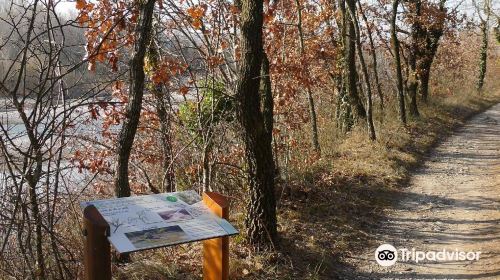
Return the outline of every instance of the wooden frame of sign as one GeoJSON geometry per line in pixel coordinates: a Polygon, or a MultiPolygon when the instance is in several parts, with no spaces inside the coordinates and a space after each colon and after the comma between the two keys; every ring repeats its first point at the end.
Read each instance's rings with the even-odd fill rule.
{"type": "MultiPolygon", "coordinates": [[[[125,252],[125,249],[133,245],[128,244],[124,245],[121,244],[123,238],[117,234],[113,237],[111,233],[116,233],[117,229],[113,224],[111,227],[106,218],[109,220],[109,211],[110,207],[104,207],[104,205],[112,203],[115,211],[117,203],[127,203],[127,199],[131,202],[133,198],[126,198],[82,203],[83,211],[83,221],[85,241],[84,255],[85,277],[86,280],[111,280],[111,249],[110,240],[118,252],[125,252]]],[[[202,199],[203,205],[207,207],[214,216],[217,222],[227,234],[217,234],[221,237],[211,238],[207,238],[203,235],[198,236],[192,240],[184,240],[170,244],[157,244],[147,247],[138,247],[136,242],[136,248],[126,250],[130,252],[175,245],[180,244],[197,241],[203,241],[203,276],[204,280],[227,280],[229,277],[229,236],[238,233],[226,220],[229,218],[229,203],[226,197],[220,194],[213,192],[204,192],[202,199]]],[[[182,193],[172,193],[168,194],[152,195],[156,199],[165,195],[168,201],[175,201],[172,197],[177,195],[183,199],[182,193]]],[[[159,213],[164,220],[169,219],[174,216],[178,218],[183,215],[182,208],[180,213],[168,213],[167,219],[163,212],[159,213]]],[[[126,236],[136,238],[137,232],[130,233],[126,232],[126,236]]],[[[147,241],[141,240],[141,245],[147,241]]],[[[197,222],[193,219],[192,224],[197,222]]],[[[178,232],[173,232],[173,234],[178,234],[178,232]]],[[[215,231],[212,235],[217,235],[215,231]]],[[[143,230],[138,233],[145,232],[143,230]]]]}

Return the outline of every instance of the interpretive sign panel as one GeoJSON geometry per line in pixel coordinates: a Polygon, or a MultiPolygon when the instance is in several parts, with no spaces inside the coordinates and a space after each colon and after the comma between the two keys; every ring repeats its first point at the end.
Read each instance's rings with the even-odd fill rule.
{"type": "Polygon", "coordinates": [[[210,211],[208,207],[203,203],[201,197],[194,191],[185,191],[181,192],[167,193],[132,197],[81,202],[82,209],[93,204],[110,226],[110,235],[108,239],[118,252],[123,253],[168,246],[214,238],[238,234],[237,230],[226,220],[218,217],[210,211]]]}

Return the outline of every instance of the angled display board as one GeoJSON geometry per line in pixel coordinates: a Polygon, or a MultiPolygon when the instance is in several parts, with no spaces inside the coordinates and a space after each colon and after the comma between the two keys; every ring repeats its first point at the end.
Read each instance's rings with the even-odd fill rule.
{"type": "Polygon", "coordinates": [[[109,225],[110,231],[108,239],[118,252],[123,253],[168,246],[238,234],[237,230],[226,220],[218,217],[210,211],[208,207],[203,203],[201,197],[194,191],[179,192],[159,194],[85,202],[81,202],[82,209],[93,204],[109,225]]]}

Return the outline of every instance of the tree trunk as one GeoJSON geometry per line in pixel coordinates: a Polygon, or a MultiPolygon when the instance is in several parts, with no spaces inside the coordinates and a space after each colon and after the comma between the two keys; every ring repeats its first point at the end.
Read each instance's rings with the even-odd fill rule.
{"type": "Polygon", "coordinates": [[[442,14],[436,18],[440,21],[435,23],[431,26],[421,30],[419,41],[419,55],[417,55],[417,63],[416,68],[418,83],[418,91],[423,101],[427,103],[429,91],[429,84],[431,68],[435,55],[439,46],[439,41],[443,33],[446,16],[446,10],[445,6],[446,0],[440,0],[438,10],[442,14]]]}
{"type": "Polygon", "coordinates": [[[400,49],[399,41],[397,37],[396,28],[397,8],[398,10],[399,0],[393,0],[391,22],[391,40],[394,56],[395,69],[397,78],[397,88],[398,106],[399,118],[402,123],[406,125],[406,120],[405,103],[403,89],[403,82],[401,66],[400,49]]]}
{"type": "Polygon", "coordinates": [[[145,75],[144,70],[144,59],[152,28],[152,22],[155,0],[147,0],[144,4],[140,4],[140,17],[135,31],[137,36],[135,44],[135,49],[130,62],[130,70],[129,101],[125,109],[125,120],[121,129],[118,140],[117,154],[115,170],[115,182],[114,180],[115,194],[118,197],[128,197],[131,193],[128,178],[128,167],[130,155],[139,120],[141,109],[143,96],[145,75]]]}
{"type": "Polygon", "coordinates": [[[419,87],[418,91],[422,99],[422,101],[427,102],[428,98],[428,88],[430,77],[430,72],[428,71],[420,71],[419,74],[419,87]]]}
{"type": "MultiPolygon", "coordinates": [[[[163,93],[163,86],[160,85],[155,88],[154,95],[156,102],[156,109],[157,113],[160,123],[160,137],[162,152],[162,169],[163,173],[162,186],[162,192],[174,192],[176,188],[175,187],[175,176],[172,164],[173,157],[172,150],[171,122],[171,117],[168,111],[165,103],[165,99],[163,95],[165,95],[168,100],[170,101],[169,92],[163,93]]],[[[169,101],[166,103],[170,103],[169,101]]]]}
{"type": "Polygon", "coordinates": [[[481,21],[481,28],[480,26],[482,37],[482,43],[480,51],[479,64],[479,69],[477,85],[477,89],[480,93],[483,87],[487,69],[487,62],[488,40],[488,24],[487,20],[485,21],[481,21]]]}
{"type": "Polygon", "coordinates": [[[420,39],[422,35],[420,19],[421,13],[421,0],[416,0],[412,3],[410,3],[410,10],[413,15],[413,21],[411,25],[411,35],[410,33],[411,40],[410,47],[408,51],[409,76],[408,87],[408,92],[410,99],[409,110],[409,114],[414,117],[418,117],[419,113],[417,103],[417,89],[418,85],[417,76],[416,61],[417,55],[421,53],[419,50],[420,48],[420,39]]]}
{"type": "Polygon", "coordinates": [[[379,81],[378,69],[378,65],[376,51],[374,44],[371,27],[363,10],[360,1],[358,1],[359,9],[360,12],[362,16],[364,22],[367,27],[367,31],[370,45],[370,51],[372,59],[374,74],[375,81],[376,85],[377,93],[380,99],[380,111],[383,112],[384,108],[384,97],[381,88],[381,84],[379,81]]]}
{"type": "Polygon", "coordinates": [[[36,250],[36,254],[37,276],[41,279],[46,279],[46,269],[43,244],[42,219],[40,213],[39,205],[38,201],[36,185],[40,178],[39,171],[41,168],[41,154],[37,154],[37,165],[36,169],[35,174],[31,174],[31,169],[26,177],[28,182],[29,192],[29,198],[30,202],[31,210],[35,224],[35,234],[36,250]],[[38,162],[40,162],[40,167],[38,167],[38,162]]]}
{"type": "MultiPolygon", "coordinates": [[[[417,102],[417,82],[415,76],[410,76],[410,81],[408,87],[408,94],[410,98],[409,107],[409,112],[410,116],[414,117],[418,117],[419,115],[418,107],[417,102]]],[[[413,69],[411,74],[409,75],[414,75],[413,69]]]]}
{"type": "Polygon", "coordinates": [[[267,141],[272,141],[273,121],[274,111],[274,103],[272,93],[272,88],[270,76],[270,70],[269,61],[266,53],[263,51],[261,70],[260,88],[261,104],[261,110],[263,114],[266,133],[267,141]]]}
{"type": "Polygon", "coordinates": [[[272,147],[275,171],[274,175],[275,177],[279,176],[279,168],[277,152],[277,148],[276,139],[273,139],[274,117],[274,102],[273,98],[270,71],[270,67],[268,57],[264,50],[263,53],[261,68],[260,90],[261,110],[263,115],[266,134],[265,133],[266,141],[270,142],[272,147]]]}
{"type": "Polygon", "coordinates": [[[421,101],[427,102],[429,93],[429,85],[431,68],[434,57],[437,50],[437,45],[427,43],[428,45],[424,51],[425,52],[422,57],[417,60],[417,69],[418,77],[417,75],[418,81],[418,92],[423,100],[421,101]]]}
{"type": "MultiPolygon", "coordinates": [[[[358,94],[356,82],[357,76],[356,72],[355,49],[355,40],[354,27],[350,18],[349,13],[346,12],[346,0],[337,0],[339,16],[337,18],[337,24],[340,30],[340,35],[342,42],[342,56],[341,60],[342,64],[341,79],[341,85],[337,87],[339,90],[337,100],[337,108],[336,112],[337,120],[337,125],[343,133],[350,130],[354,124],[354,118],[366,118],[366,113],[358,94]]],[[[355,8],[355,0],[347,0],[348,5],[354,5],[353,11],[355,8]]]]}
{"type": "MultiPolygon", "coordinates": [[[[162,166],[162,177],[160,183],[162,193],[163,192],[173,192],[176,190],[175,183],[175,175],[173,167],[172,135],[171,128],[172,119],[169,110],[171,107],[170,93],[166,84],[158,84],[156,85],[152,84],[152,89],[151,90],[155,99],[155,107],[160,126],[160,138],[162,166]]],[[[157,42],[152,42],[150,45],[147,57],[153,71],[158,68],[160,56],[159,50],[157,47],[157,42]]],[[[154,73],[147,73],[151,75],[154,73]]],[[[159,30],[155,32],[160,32],[159,30]]]]}
{"type": "MultiPolygon", "coordinates": [[[[348,97],[350,101],[351,106],[356,117],[364,119],[366,118],[366,112],[358,93],[357,86],[357,80],[356,57],[355,59],[356,52],[355,33],[354,20],[351,15],[351,13],[344,13],[345,19],[346,36],[344,40],[345,49],[344,50],[345,52],[344,59],[346,75],[345,74],[346,89],[348,97]]],[[[356,8],[356,0],[346,0],[347,8],[355,14],[356,8]]]]}
{"type": "MultiPolygon", "coordinates": [[[[310,115],[312,139],[312,145],[315,152],[320,152],[320,149],[318,137],[317,121],[317,117],[314,100],[313,98],[311,89],[308,84],[306,90],[310,115]]],[[[304,43],[304,39],[302,25],[302,9],[300,4],[300,0],[295,0],[297,8],[297,16],[298,20],[297,25],[299,37],[300,54],[303,55],[305,50],[304,43]]],[[[308,68],[304,70],[308,73],[308,68]]],[[[306,74],[309,75],[309,73],[306,74]]]]}
{"type": "Polygon", "coordinates": [[[499,44],[500,44],[500,16],[497,16],[497,25],[498,26],[494,27],[494,34],[496,39],[499,44]]]}
{"type": "Polygon", "coordinates": [[[203,150],[203,155],[202,159],[203,165],[202,176],[202,182],[203,190],[204,192],[208,191],[212,191],[212,190],[210,186],[211,177],[210,154],[210,149],[209,145],[211,144],[205,144],[203,150]]]}
{"type": "Polygon", "coordinates": [[[317,116],[315,107],[315,103],[313,98],[311,89],[308,86],[307,91],[307,97],[309,106],[309,110],[311,121],[312,142],[312,145],[315,152],[320,153],[321,149],[320,149],[318,133],[317,122],[317,116]]]}
{"type": "Polygon", "coordinates": [[[245,144],[245,151],[248,167],[248,183],[250,198],[248,205],[246,221],[247,233],[247,240],[256,250],[272,248],[277,240],[276,215],[276,205],[274,189],[274,163],[270,138],[266,129],[264,114],[261,110],[261,103],[259,91],[260,83],[260,75],[263,50],[262,34],[263,20],[263,0],[243,0],[241,11],[241,50],[242,56],[239,67],[239,77],[237,84],[236,92],[239,103],[238,119],[243,129],[243,136],[245,144]]]}
{"type": "Polygon", "coordinates": [[[358,55],[362,70],[367,91],[367,123],[369,135],[369,140],[376,140],[376,135],[373,122],[372,111],[372,95],[371,88],[370,79],[365,61],[363,55],[360,37],[360,33],[358,21],[356,15],[353,10],[349,9],[349,13],[354,25],[355,29],[355,34],[357,50],[358,55]]]}
{"type": "Polygon", "coordinates": [[[342,68],[340,74],[331,75],[336,85],[337,91],[337,102],[336,113],[335,113],[337,121],[336,123],[338,128],[343,132],[346,132],[350,130],[353,124],[353,119],[351,109],[348,98],[347,93],[346,86],[347,88],[346,77],[345,57],[346,49],[346,21],[345,0],[337,0],[339,16],[336,19],[338,27],[340,31],[341,44],[342,55],[339,59],[342,63],[342,68]]]}

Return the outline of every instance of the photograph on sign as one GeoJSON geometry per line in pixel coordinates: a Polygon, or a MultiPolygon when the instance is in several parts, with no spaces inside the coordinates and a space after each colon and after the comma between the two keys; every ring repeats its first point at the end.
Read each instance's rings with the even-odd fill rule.
{"type": "Polygon", "coordinates": [[[200,198],[198,194],[197,193],[193,191],[194,192],[181,192],[177,193],[177,197],[189,205],[195,204],[195,203],[199,202],[200,198]]]}
{"type": "Polygon", "coordinates": [[[193,219],[193,218],[189,212],[185,209],[181,209],[177,210],[172,210],[160,212],[158,212],[158,214],[161,218],[167,222],[172,222],[184,220],[188,220],[193,219]]]}
{"type": "Polygon", "coordinates": [[[130,241],[131,241],[135,248],[141,249],[142,248],[149,248],[159,246],[166,244],[178,243],[189,240],[189,236],[184,232],[180,226],[177,225],[173,226],[146,230],[134,232],[130,232],[124,233],[130,241]]]}
{"type": "Polygon", "coordinates": [[[93,204],[110,226],[110,234],[108,238],[118,252],[123,253],[168,246],[219,237],[237,234],[238,232],[229,222],[213,214],[203,202],[200,196],[194,191],[179,192],[158,194],[84,202],[80,203],[82,208],[93,204]]]}

